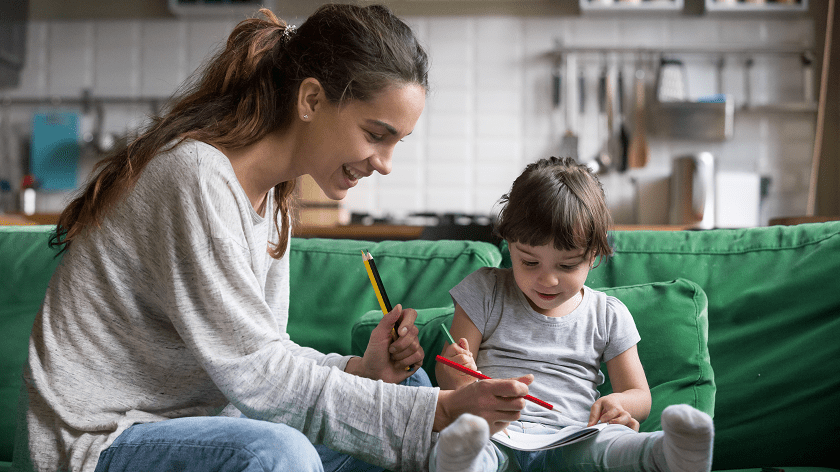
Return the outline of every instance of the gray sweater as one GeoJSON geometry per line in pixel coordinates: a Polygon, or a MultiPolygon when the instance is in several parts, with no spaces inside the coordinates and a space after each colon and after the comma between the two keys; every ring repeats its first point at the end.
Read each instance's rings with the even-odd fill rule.
{"type": "Polygon", "coordinates": [[[94,470],[99,454],[132,424],[187,416],[238,415],[240,411],[251,418],[284,423],[304,432],[310,440],[396,470],[426,469],[438,389],[405,387],[357,377],[343,372],[349,357],[322,353],[293,343],[286,332],[289,302],[289,254],[276,261],[266,252],[269,241],[278,241],[270,198],[264,219],[254,211],[226,156],[207,144],[189,141],[152,160],[126,198],[109,213],[104,223],[73,242],[53,276],[32,331],[22,399],[29,431],[18,435],[15,463],[25,466],[28,458],[37,470],[94,470]]]}

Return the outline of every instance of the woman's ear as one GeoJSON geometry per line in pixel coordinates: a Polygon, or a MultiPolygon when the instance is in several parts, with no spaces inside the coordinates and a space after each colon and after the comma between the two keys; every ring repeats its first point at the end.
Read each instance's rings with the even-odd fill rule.
{"type": "Polygon", "coordinates": [[[310,121],[314,116],[316,111],[325,100],[323,89],[320,83],[317,79],[309,77],[303,80],[299,86],[297,104],[298,117],[304,121],[310,121]]]}

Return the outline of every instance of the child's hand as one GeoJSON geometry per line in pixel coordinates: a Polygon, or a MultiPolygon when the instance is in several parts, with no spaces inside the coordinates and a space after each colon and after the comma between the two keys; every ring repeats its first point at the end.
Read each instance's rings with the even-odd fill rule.
{"type": "MultiPolygon", "coordinates": [[[[450,360],[473,370],[478,371],[475,361],[469,347],[468,341],[464,338],[460,338],[457,344],[450,344],[444,351],[443,356],[450,360]]],[[[473,382],[477,379],[469,375],[452,369],[454,373],[458,376],[458,381],[459,387],[473,382]]]]}
{"type": "Polygon", "coordinates": [[[639,423],[624,407],[621,403],[619,394],[612,394],[600,398],[595,402],[591,408],[590,417],[587,426],[591,426],[599,423],[622,424],[638,432],[640,427],[639,423]]]}

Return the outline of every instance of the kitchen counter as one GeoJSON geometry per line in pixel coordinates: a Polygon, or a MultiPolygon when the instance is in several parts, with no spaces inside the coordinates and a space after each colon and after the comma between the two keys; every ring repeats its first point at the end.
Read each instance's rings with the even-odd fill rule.
{"type": "MultiPolygon", "coordinates": [[[[354,239],[374,241],[389,240],[409,240],[420,239],[426,226],[416,225],[384,224],[363,225],[356,224],[328,226],[300,226],[294,229],[293,235],[297,237],[309,238],[354,239]]],[[[55,225],[60,214],[51,213],[28,215],[24,215],[20,213],[11,213],[7,214],[0,214],[0,225],[55,225]]],[[[635,231],[639,230],[658,231],[675,231],[691,229],[687,226],[673,225],[615,225],[614,230],[621,231],[635,231]]]]}

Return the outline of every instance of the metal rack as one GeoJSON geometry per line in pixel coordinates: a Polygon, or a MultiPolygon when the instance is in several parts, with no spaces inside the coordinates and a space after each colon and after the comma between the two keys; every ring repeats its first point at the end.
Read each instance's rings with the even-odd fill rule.
{"type": "Polygon", "coordinates": [[[813,91],[812,67],[814,60],[813,48],[795,45],[760,48],[716,46],[693,47],[689,46],[654,47],[642,46],[638,47],[624,46],[612,47],[590,46],[583,45],[569,46],[558,43],[553,50],[548,52],[545,57],[556,65],[560,64],[566,55],[613,57],[629,57],[638,64],[653,69],[662,58],[685,55],[704,56],[714,59],[718,73],[718,90],[722,89],[722,74],[727,61],[740,60],[746,70],[745,78],[746,100],[740,111],[760,113],[816,113],[817,106],[813,91]],[[749,72],[758,56],[800,57],[803,68],[803,100],[799,102],[781,103],[762,105],[751,104],[751,84],[749,72]]]}

